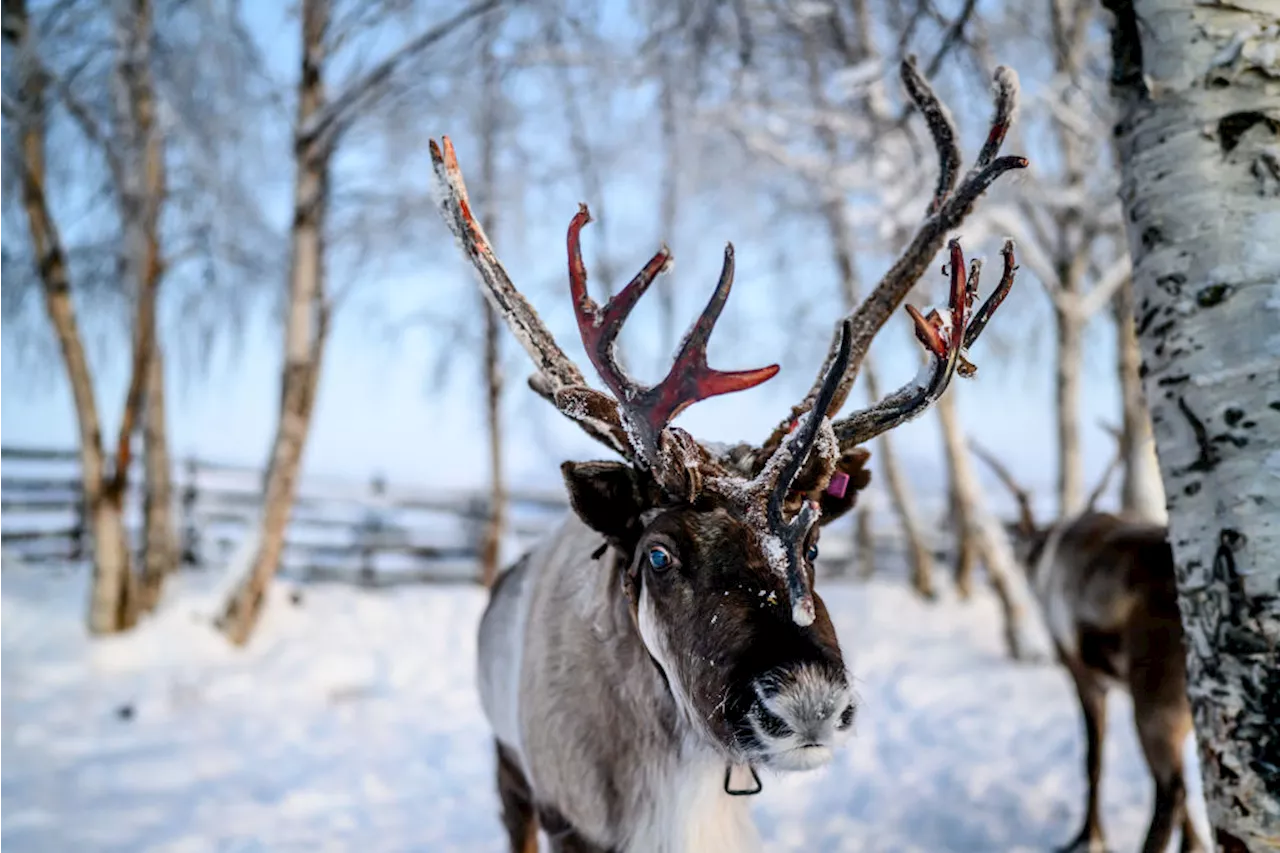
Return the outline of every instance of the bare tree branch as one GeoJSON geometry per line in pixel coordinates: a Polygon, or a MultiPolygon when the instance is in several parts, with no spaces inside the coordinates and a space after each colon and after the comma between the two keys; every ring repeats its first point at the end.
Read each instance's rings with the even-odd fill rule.
{"type": "Polygon", "coordinates": [[[406,63],[472,19],[498,7],[503,0],[480,0],[407,42],[330,100],[324,108],[298,129],[299,144],[305,144],[323,137],[330,146],[355,117],[362,105],[406,63]]]}

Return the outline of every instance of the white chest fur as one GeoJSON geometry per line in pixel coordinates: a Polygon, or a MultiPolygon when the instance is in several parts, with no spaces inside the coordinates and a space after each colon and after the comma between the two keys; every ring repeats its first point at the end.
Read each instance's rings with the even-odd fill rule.
{"type": "Polygon", "coordinates": [[[649,790],[654,796],[626,847],[627,851],[659,853],[752,853],[763,849],[750,813],[750,798],[730,796],[724,792],[724,759],[708,753],[696,758],[671,763],[656,773],[649,790]]]}

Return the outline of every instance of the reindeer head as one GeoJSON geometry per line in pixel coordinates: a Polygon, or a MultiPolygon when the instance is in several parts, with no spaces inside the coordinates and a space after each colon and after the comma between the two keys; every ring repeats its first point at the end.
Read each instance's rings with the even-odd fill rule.
{"type": "Polygon", "coordinates": [[[926,118],[942,161],[941,175],[928,215],[901,258],[854,314],[840,320],[826,363],[809,393],[759,447],[740,445],[724,451],[701,443],[670,422],[688,405],[711,396],[749,389],[776,375],[777,366],[729,373],[707,367],[706,343],[731,290],[734,266],[732,245],[726,248],[721,276],[709,303],[684,339],[667,378],[651,388],[638,384],[618,365],[613,348],[622,325],[642,294],[672,260],[665,247],[603,308],[590,299],[579,234],[591,217],[584,205],[570,223],[567,240],[571,296],[585,350],[611,395],[591,388],[511,282],[473,215],[451,143],[431,146],[444,217],[479,273],[483,291],[538,366],[531,386],[625,461],[566,463],[562,470],[574,511],[611,546],[609,568],[616,570],[640,639],[661,670],[686,721],[732,760],[801,769],[822,764],[854,721],[852,694],[834,627],[813,583],[820,526],[848,511],[869,479],[862,443],[923,411],[942,393],[973,343],[1013,283],[1012,246],[1006,245],[1004,275],[997,290],[977,312],[972,311],[979,276],[976,263],[967,276],[959,243],[950,241],[950,305],[926,318],[912,311],[918,334],[933,357],[927,372],[878,403],[835,422],[827,418],[841,408],[871,341],[981,194],[1001,173],[1027,165],[1020,157],[996,158],[1011,117],[1017,81],[1009,70],[996,72],[997,114],[976,165],[956,189],[958,158],[951,121],[910,61],[901,69],[908,91],[926,118]]]}

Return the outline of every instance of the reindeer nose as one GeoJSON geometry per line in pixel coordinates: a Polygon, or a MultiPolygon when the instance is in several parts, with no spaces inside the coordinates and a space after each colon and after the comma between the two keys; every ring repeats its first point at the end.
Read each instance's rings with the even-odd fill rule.
{"type": "Polygon", "coordinates": [[[847,682],[842,673],[836,678],[826,667],[808,665],[798,668],[791,677],[772,678],[756,687],[759,701],[755,723],[763,736],[777,740],[794,739],[799,745],[826,744],[839,732],[847,731],[852,725],[856,711],[847,682]]]}

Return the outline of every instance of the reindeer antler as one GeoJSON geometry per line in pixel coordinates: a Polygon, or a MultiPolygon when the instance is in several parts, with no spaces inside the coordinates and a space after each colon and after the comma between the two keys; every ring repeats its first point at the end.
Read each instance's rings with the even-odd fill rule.
{"type": "Polygon", "coordinates": [[[1019,524],[1026,533],[1034,532],[1036,525],[1029,493],[1017,483],[1012,474],[996,457],[976,442],[971,440],[970,446],[974,453],[986,463],[1014,496],[1019,508],[1019,524]]]}
{"type": "MultiPolygon", "coordinates": [[[[1010,126],[1016,102],[1018,80],[1014,71],[1001,66],[994,74],[995,110],[988,136],[972,168],[956,186],[960,159],[955,129],[947,112],[917,69],[912,57],[901,65],[901,76],[907,92],[926,120],[940,160],[939,179],[925,218],[904,251],[868,297],[849,317],[853,328],[850,359],[838,382],[830,407],[833,414],[842,407],[873,338],[915,285],[951,230],[961,224],[979,198],[1001,174],[1028,166],[1027,159],[1017,156],[996,157],[1010,126]]],[[[1004,246],[1005,273],[998,288],[967,324],[965,319],[977,290],[973,273],[965,282],[964,261],[957,242],[952,240],[950,270],[952,285],[948,315],[950,329],[937,317],[934,323],[910,308],[917,331],[934,359],[927,378],[908,384],[866,410],[854,414],[834,424],[842,447],[858,444],[906,420],[929,406],[945,389],[959,365],[962,376],[972,372],[972,366],[963,357],[963,350],[975,342],[1013,284],[1014,263],[1012,241],[1004,246]]],[[[812,390],[766,440],[757,458],[766,458],[782,440],[797,415],[813,406],[841,344],[837,335],[812,390]]]]}
{"type": "Polygon", "coordinates": [[[539,370],[529,384],[592,435],[633,462],[654,472],[656,479],[669,491],[686,491],[690,462],[710,463],[709,455],[691,449],[694,441],[668,425],[685,407],[704,398],[752,388],[777,374],[777,365],[741,372],[716,371],[707,365],[705,346],[727,299],[733,282],[733,249],[728,245],[720,279],[704,311],[686,335],[667,378],[654,387],[644,387],[629,377],[617,362],[614,351],[617,335],[636,303],[657,276],[668,268],[672,256],[664,245],[621,292],[601,308],[588,295],[586,270],[581,256],[580,233],[591,216],[584,204],[569,224],[567,239],[570,291],[581,336],[590,359],[615,398],[589,387],[578,368],[568,359],[532,307],[516,289],[472,213],[465,185],[451,141],[445,136],[442,147],[431,141],[431,154],[441,193],[440,205],[445,219],[478,273],[485,296],[514,333],[539,370]],[[680,446],[686,450],[663,455],[665,446],[680,446]]]}
{"type": "Polygon", "coordinates": [[[600,309],[587,292],[587,274],[581,255],[579,234],[583,226],[591,220],[587,205],[582,205],[569,226],[568,241],[570,287],[579,329],[590,360],[616,399],[633,446],[640,460],[651,468],[659,468],[660,435],[674,417],[692,403],[715,396],[750,389],[773,377],[779,371],[777,364],[749,371],[728,372],[712,369],[707,365],[706,350],[709,337],[727,300],[734,277],[734,256],[732,244],[726,246],[720,279],[701,315],[689,330],[666,377],[656,386],[645,387],[632,380],[617,362],[614,349],[617,335],[636,303],[653,281],[670,264],[671,254],[664,245],[625,288],[600,309]]]}

